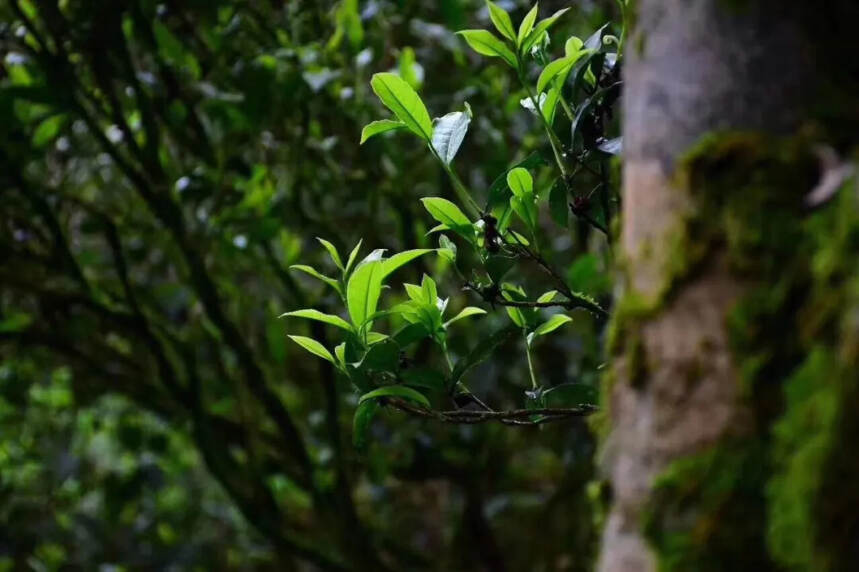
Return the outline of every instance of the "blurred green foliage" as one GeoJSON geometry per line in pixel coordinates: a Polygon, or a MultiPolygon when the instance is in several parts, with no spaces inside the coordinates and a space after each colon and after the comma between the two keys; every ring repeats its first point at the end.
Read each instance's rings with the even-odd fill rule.
{"type": "MultiPolygon", "coordinates": [[[[0,561],[9,569],[432,569],[587,570],[594,558],[600,490],[593,481],[593,440],[583,422],[576,420],[537,429],[444,425],[381,407],[362,454],[351,445],[352,418],[360,395],[329,366],[288,341],[281,313],[308,306],[336,314],[339,298],[310,277],[287,269],[298,262],[334,272],[320,236],[347,254],[360,238],[367,249],[436,248],[421,197],[457,197],[453,185],[420,141],[394,133],[359,144],[363,125],[387,115],[369,87],[373,73],[394,71],[420,92],[432,118],[469,103],[475,115],[455,162],[460,179],[485,201],[493,180],[536,150],[552,158],[539,125],[519,103],[525,96],[513,73],[473,53],[455,30],[492,27],[483,3],[458,1],[155,2],[147,0],[11,0],[0,8],[0,561]]],[[[546,388],[574,382],[593,393],[602,360],[599,323],[585,313],[533,348],[537,374],[546,388]]],[[[610,290],[605,238],[590,225],[574,223],[541,236],[570,286],[605,302],[610,290]]],[[[470,390],[500,408],[519,407],[531,385],[523,339],[512,337],[470,375],[470,390]]],[[[475,302],[441,257],[420,257],[397,277],[416,284],[427,273],[457,310],[475,302]]],[[[552,38],[585,37],[618,14],[613,2],[578,2],[553,27],[552,38]]],[[[510,322],[504,311],[462,322],[445,342],[454,360],[465,356],[478,340],[510,322]]],[[[329,343],[330,331],[320,324],[290,324],[290,331],[329,343]]],[[[543,276],[532,267],[518,277],[534,293],[543,276]]],[[[502,1],[518,23],[531,6],[502,1]]],[[[585,174],[575,182],[585,194],[599,181],[585,174]]],[[[535,170],[535,185],[541,189],[552,180],[547,171],[535,170]]],[[[547,15],[568,5],[549,1],[539,9],[547,15]]],[[[414,359],[440,360],[421,345],[414,359]]]]}

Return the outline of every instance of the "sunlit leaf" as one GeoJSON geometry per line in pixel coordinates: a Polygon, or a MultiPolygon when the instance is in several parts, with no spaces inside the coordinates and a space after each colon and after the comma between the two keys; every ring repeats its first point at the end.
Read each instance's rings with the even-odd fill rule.
{"type": "Polygon", "coordinates": [[[284,313],[279,317],[295,317],[313,320],[333,325],[348,331],[353,331],[352,326],[347,322],[338,316],[324,313],[314,309],[303,309],[284,313]]]}
{"type": "Polygon", "coordinates": [[[429,304],[435,304],[438,297],[436,284],[434,280],[428,276],[429,275],[424,274],[422,279],[421,288],[423,292],[424,298],[429,304]]]}
{"type": "Polygon", "coordinates": [[[558,294],[558,290],[552,290],[546,292],[536,299],[538,303],[545,303],[550,302],[554,300],[558,294]]]}
{"type": "Polygon", "coordinates": [[[471,223],[464,213],[453,203],[446,199],[438,197],[421,198],[421,201],[428,212],[434,219],[454,230],[458,229],[471,228],[471,223]]]}
{"type": "Polygon", "coordinates": [[[288,337],[309,352],[334,364],[336,364],[335,360],[331,353],[319,342],[311,338],[297,335],[289,335],[288,337]]]}
{"type": "Polygon", "coordinates": [[[547,31],[558,19],[562,15],[570,8],[564,8],[554,13],[553,15],[539,22],[528,35],[524,41],[520,41],[520,53],[526,53],[536,44],[540,41],[542,37],[547,31]]]}
{"type": "Polygon", "coordinates": [[[298,270],[324,282],[339,292],[340,292],[340,285],[336,280],[327,276],[323,275],[311,266],[298,264],[300,265],[291,265],[289,270],[298,270]]]}
{"type": "Polygon", "coordinates": [[[520,54],[522,51],[521,49],[526,39],[533,29],[534,24],[538,13],[538,3],[535,4],[522,20],[519,27],[517,37],[517,45],[520,49],[520,54]]]}
{"type": "Polygon", "coordinates": [[[360,144],[362,144],[370,138],[379,134],[394,130],[407,128],[406,124],[400,121],[397,121],[384,119],[371,122],[362,129],[360,144]]]}
{"type": "Polygon", "coordinates": [[[547,334],[555,330],[563,325],[572,321],[571,317],[565,314],[555,314],[548,320],[539,326],[534,332],[535,336],[539,336],[547,334]]]}
{"type": "Polygon", "coordinates": [[[499,57],[513,67],[517,68],[517,62],[515,54],[505,43],[490,32],[486,30],[464,30],[459,32],[474,51],[480,54],[492,57],[499,57]]]}
{"type": "Polygon", "coordinates": [[[456,261],[457,251],[456,245],[445,235],[440,235],[439,240],[439,247],[438,254],[448,262],[453,263],[456,261]]]}
{"type": "Polygon", "coordinates": [[[435,251],[432,249],[415,249],[398,253],[382,262],[382,279],[404,265],[423,255],[435,251]]]}
{"type": "Polygon", "coordinates": [[[515,325],[523,329],[526,325],[526,321],[520,309],[516,307],[505,306],[506,312],[515,325]]]}
{"type": "Polygon", "coordinates": [[[364,262],[359,265],[349,279],[346,293],[347,307],[352,323],[356,325],[363,324],[366,318],[375,312],[381,292],[383,270],[381,261],[375,260],[368,262],[364,262]]]}
{"type": "Polygon", "coordinates": [[[498,31],[503,36],[514,42],[516,41],[516,32],[514,28],[509,14],[503,9],[490,0],[486,2],[489,12],[490,18],[493,24],[498,31]]]}
{"type": "Polygon", "coordinates": [[[562,83],[574,65],[582,56],[583,52],[577,52],[575,54],[558,59],[551,62],[544,68],[539,77],[537,83],[537,92],[543,92],[557,77],[562,83]]]}
{"type": "Polygon", "coordinates": [[[533,152],[524,159],[497,177],[493,182],[490,187],[488,195],[487,210],[491,210],[500,205],[507,204],[510,194],[507,182],[507,174],[512,170],[519,167],[526,169],[533,169],[546,164],[546,161],[539,152],[533,152]]]}
{"type": "Polygon", "coordinates": [[[349,256],[346,266],[344,270],[344,274],[348,275],[352,268],[356,260],[362,244],[363,240],[364,239],[360,239],[356,246],[354,247],[349,256]]]}
{"type": "Polygon", "coordinates": [[[317,236],[317,241],[319,241],[328,252],[336,266],[342,271],[344,267],[341,259],[339,253],[334,245],[330,242],[317,236]]]}
{"type": "Polygon", "coordinates": [[[565,56],[571,56],[583,49],[584,43],[581,39],[575,36],[571,36],[565,43],[565,56]]]}
{"type": "Polygon", "coordinates": [[[521,198],[525,195],[533,192],[533,179],[529,172],[526,169],[518,167],[509,171],[507,175],[507,181],[510,188],[514,195],[521,198]]]}
{"type": "Polygon", "coordinates": [[[514,211],[530,230],[536,229],[537,223],[537,209],[533,194],[529,193],[520,197],[517,196],[511,197],[510,204],[514,211]]]}
{"type": "Polygon", "coordinates": [[[486,314],[486,311],[480,308],[474,307],[467,307],[462,310],[455,316],[443,324],[446,327],[459,320],[472,316],[477,315],[486,314]]]}
{"type": "Polygon", "coordinates": [[[392,73],[376,73],[371,80],[371,87],[383,103],[387,107],[413,132],[429,142],[432,140],[433,129],[431,119],[423,102],[418,94],[406,81],[392,73]]]}

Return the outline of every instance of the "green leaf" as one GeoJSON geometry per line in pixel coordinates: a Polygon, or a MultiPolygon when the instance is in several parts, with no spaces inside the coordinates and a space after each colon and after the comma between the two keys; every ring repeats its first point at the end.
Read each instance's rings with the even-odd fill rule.
{"type": "Polygon", "coordinates": [[[521,198],[524,196],[533,192],[533,179],[529,172],[525,169],[520,167],[512,169],[507,173],[507,179],[508,185],[515,196],[521,198]]]}
{"type": "Polygon", "coordinates": [[[288,268],[291,270],[297,270],[305,273],[324,282],[339,292],[341,291],[339,283],[334,279],[322,274],[312,267],[307,265],[292,265],[288,268]]]}
{"type": "Polygon", "coordinates": [[[346,363],[346,342],[343,342],[336,346],[334,350],[334,354],[337,360],[340,367],[345,369],[346,363]]]}
{"type": "Polygon", "coordinates": [[[524,316],[519,308],[515,307],[505,306],[505,309],[508,315],[515,325],[521,328],[526,327],[526,321],[524,316]]]}
{"type": "Polygon", "coordinates": [[[566,41],[565,46],[565,55],[569,57],[573,55],[582,50],[584,43],[581,39],[575,36],[572,36],[566,41]]]}
{"type": "Polygon", "coordinates": [[[419,89],[423,81],[417,70],[421,65],[417,63],[414,50],[410,47],[404,47],[401,51],[399,59],[398,70],[399,76],[415,89],[419,89]]]}
{"type": "Polygon", "coordinates": [[[344,275],[348,275],[357,257],[361,246],[364,239],[360,239],[356,246],[354,247],[349,256],[346,266],[344,270],[344,275]]]}
{"type": "Polygon", "coordinates": [[[317,236],[317,240],[325,247],[336,266],[342,271],[344,267],[341,259],[339,253],[334,245],[330,242],[317,236]]]}
{"type": "Polygon", "coordinates": [[[425,298],[423,289],[420,286],[408,283],[404,283],[404,287],[410,299],[417,302],[422,303],[432,303],[425,298]]]}
{"type": "Polygon", "coordinates": [[[420,97],[408,83],[393,73],[376,73],[371,80],[371,87],[385,106],[389,108],[406,127],[427,141],[431,143],[433,131],[432,122],[425,106],[420,97]]]}
{"type": "Polygon", "coordinates": [[[543,303],[550,302],[554,300],[558,294],[558,290],[553,290],[546,292],[540,296],[537,300],[538,303],[543,303]]]}
{"type": "Polygon", "coordinates": [[[432,141],[432,145],[436,152],[445,164],[450,164],[458,151],[463,141],[471,120],[470,115],[466,112],[453,112],[445,115],[437,120],[434,127],[432,141]]]}
{"type": "Polygon", "coordinates": [[[58,135],[60,131],[67,122],[69,118],[66,114],[56,114],[44,119],[34,131],[32,137],[32,143],[34,147],[39,148],[45,147],[52,142],[58,135]]]}
{"type": "Polygon", "coordinates": [[[374,121],[366,125],[362,130],[360,144],[363,144],[364,142],[372,137],[389,131],[407,128],[406,124],[400,121],[384,119],[380,120],[374,121]]]}
{"type": "Polygon", "coordinates": [[[536,3],[529,12],[528,12],[520,24],[517,37],[517,47],[520,48],[520,53],[522,53],[521,46],[522,48],[523,43],[531,32],[535,23],[538,11],[538,3],[536,3]]]}
{"type": "Polygon", "coordinates": [[[309,337],[294,335],[288,335],[288,337],[309,352],[330,362],[336,364],[335,360],[331,353],[319,342],[309,337]]]}
{"type": "Polygon", "coordinates": [[[382,279],[404,265],[423,255],[435,251],[432,249],[415,249],[398,253],[391,257],[382,261],[382,279]]]}
{"type": "Polygon", "coordinates": [[[538,327],[534,332],[535,337],[547,334],[555,330],[563,325],[572,321],[571,317],[565,314],[558,314],[554,315],[538,327]]]}
{"type": "Polygon", "coordinates": [[[413,389],[400,385],[392,385],[379,388],[362,395],[359,399],[359,404],[383,397],[396,397],[408,400],[419,404],[429,409],[431,406],[428,400],[424,395],[413,389]]]}
{"type": "Polygon", "coordinates": [[[367,344],[371,346],[378,343],[383,341],[389,339],[388,335],[377,332],[368,332],[366,338],[367,344]]]}
{"type": "Polygon", "coordinates": [[[361,403],[357,406],[353,419],[353,443],[356,449],[360,451],[364,451],[367,443],[367,434],[372,421],[379,408],[379,404],[376,401],[370,400],[361,403]]]}
{"type": "Polygon", "coordinates": [[[471,223],[464,213],[453,203],[446,199],[438,197],[421,198],[421,201],[426,209],[433,218],[439,222],[446,225],[453,230],[471,228],[471,223]]]}
{"type": "Polygon", "coordinates": [[[451,382],[454,386],[462,377],[469,370],[487,359],[494,351],[497,347],[503,343],[520,329],[512,326],[508,326],[483,339],[468,355],[457,363],[451,375],[451,382]]]}
{"type": "Polygon", "coordinates": [[[427,275],[425,273],[422,278],[421,288],[423,292],[424,299],[429,305],[435,306],[438,298],[437,289],[435,281],[427,275]]]}
{"type": "Polygon", "coordinates": [[[462,310],[455,316],[449,320],[444,323],[444,326],[447,327],[453,323],[464,318],[476,315],[486,314],[486,311],[480,308],[474,307],[467,307],[462,310]]]}
{"type": "Polygon", "coordinates": [[[510,232],[513,236],[513,242],[521,243],[523,246],[528,246],[530,243],[527,238],[522,235],[516,231],[510,228],[510,232]]]}
{"type": "Polygon", "coordinates": [[[358,325],[363,324],[366,318],[375,312],[381,292],[382,280],[382,262],[377,260],[361,263],[356,269],[350,278],[347,287],[346,297],[348,311],[353,324],[358,325]]]}
{"type": "Polygon", "coordinates": [[[510,203],[513,210],[532,232],[537,227],[537,216],[538,216],[536,203],[533,194],[529,193],[520,197],[517,196],[511,197],[510,203]]]}
{"type": "Polygon", "coordinates": [[[549,197],[549,210],[551,217],[555,223],[566,228],[568,224],[569,211],[567,201],[567,190],[562,178],[558,178],[555,182],[551,189],[549,197]]]}
{"type": "Polygon", "coordinates": [[[516,33],[509,15],[505,10],[495,4],[494,2],[487,0],[486,4],[489,10],[490,18],[495,27],[503,36],[516,43],[516,33]]]}
{"type": "Polygon", "coordinates": [[[537,82],[537,92],[542,92],[557,78],[561,78],[562,84],[567,75],[575,64],[583,54],[583,52],[579,52],[571,56],[567,56],[550,62],[542,71],[537,82]]]}
{"type": "Polygon", "coordinates": [[[448,262],[453,263],[456,261],[457,251],[456,245],[445,235],[440,235],[439,240],[439,247],[438,254],[448,262]]]}
{"type": "Polygon", "coordinates": [[[570,8],[564,8],[556,12],[551,16],[541,21],[534,27],[533,31],[528,34],[527,38],[520,46],[520,53],[526,53],[540,40],[542,36],[555,22],[562,15],[570,8]]]}
{"type": "Polygon", "coordinates": [[[459,32],[474,51],[480,54],[492,57],[500,57],[511,66],[515,68],[518,68],[516,57],[513,51],[501,40],[486,30],[464,30],[459,32]]]}
{"type": "Polygon", "coordinates": [[[548,123],[552,126],[557,105],[561,95],[561,91],[559,86],[555,86],[544,94],[545,98],[541,104],[541,112],[548,123]]]}
{"type": "Polygon", "coordinates": [[[280,317],[295,317],[313,320],[330,324],[351,332],[353,329],[350,324],[338,316],[321,312],[315,309],[303,309],[284,313],[280,317]]]}
{"type": "Polygon", "coordinates": [[[510,195],[508,191],[509,187],[506,177],[510,170],[519,167],[527,169],[533,169],[546,164],[546,161],[539,152],[533,152],[520,162],[512,166],[494,180],[490,187],[488,195],[487,210],[491,210],[498,206],[507,204],[510,195]]]}

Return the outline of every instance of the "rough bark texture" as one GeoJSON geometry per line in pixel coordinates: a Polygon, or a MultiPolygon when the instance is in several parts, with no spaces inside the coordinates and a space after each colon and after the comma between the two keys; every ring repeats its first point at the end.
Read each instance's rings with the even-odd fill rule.
{"type": "Polygon", "coordinates": [[[857,43],[836,35],[858,11],[852,2],[823,2],[810,7],[790,2],[707,0],[640,0],[625,67],[624,136],[624,192],[622,234],[624,293],[618,302],[613,327],[614,368],[605,388],[610,429],[603,443],[603,462],[612,486],[613,504],[607,520],[599,566],[600,571],[767,569],[843,569],[859,542],[855,494],[842,493],[839,502],[819,505],[834,462],[842,484],[859,475],[858,463],[835,461],[836,444],[858,437],[846,404],[856,405],[857,322],[857,265],[856,199],[849,193],[810,216],[802,202],[818,178],[812,147],[825,142],[845,152],[855,150],[857,99],[855,68],[857,43]],[[792,392],[808,397],[816,395],[824,411],[798,411],[808,400],[791,401],[792,392]],[[804,451],[815,466],[806,473],[792,458],[804,451]],[[798,436],[805,432],[817,439],[809,450],[798,436]],[[835,521],[847,531],[830,538],[835,521]],[[823,256],[830,266],[820,273],[823,256]]]}

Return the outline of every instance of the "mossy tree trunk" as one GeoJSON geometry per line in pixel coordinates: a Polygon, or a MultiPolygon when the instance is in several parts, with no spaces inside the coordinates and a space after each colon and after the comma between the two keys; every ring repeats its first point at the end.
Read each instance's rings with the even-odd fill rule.
{"type": "Polygon", "coordinates": [[[853,0],[814,2],[751,0],[640,0],[636,6],[636,31],[630,39],[625,74],[623,215],[621,232],[623,292],[617,304],[610,343],[614,364],[604,390],[606,410],[602,460],[613,494],[599,561],[600,571],[695,570],[845,570],[859,563],[859,233],[856,188],[846,181],[827,203],[812,210],[807,197],[821,180],[819,150],[841,157],[840,174],[857,155],[859,100],[859,43],[855,38],[859,7],[853,0]]]}

